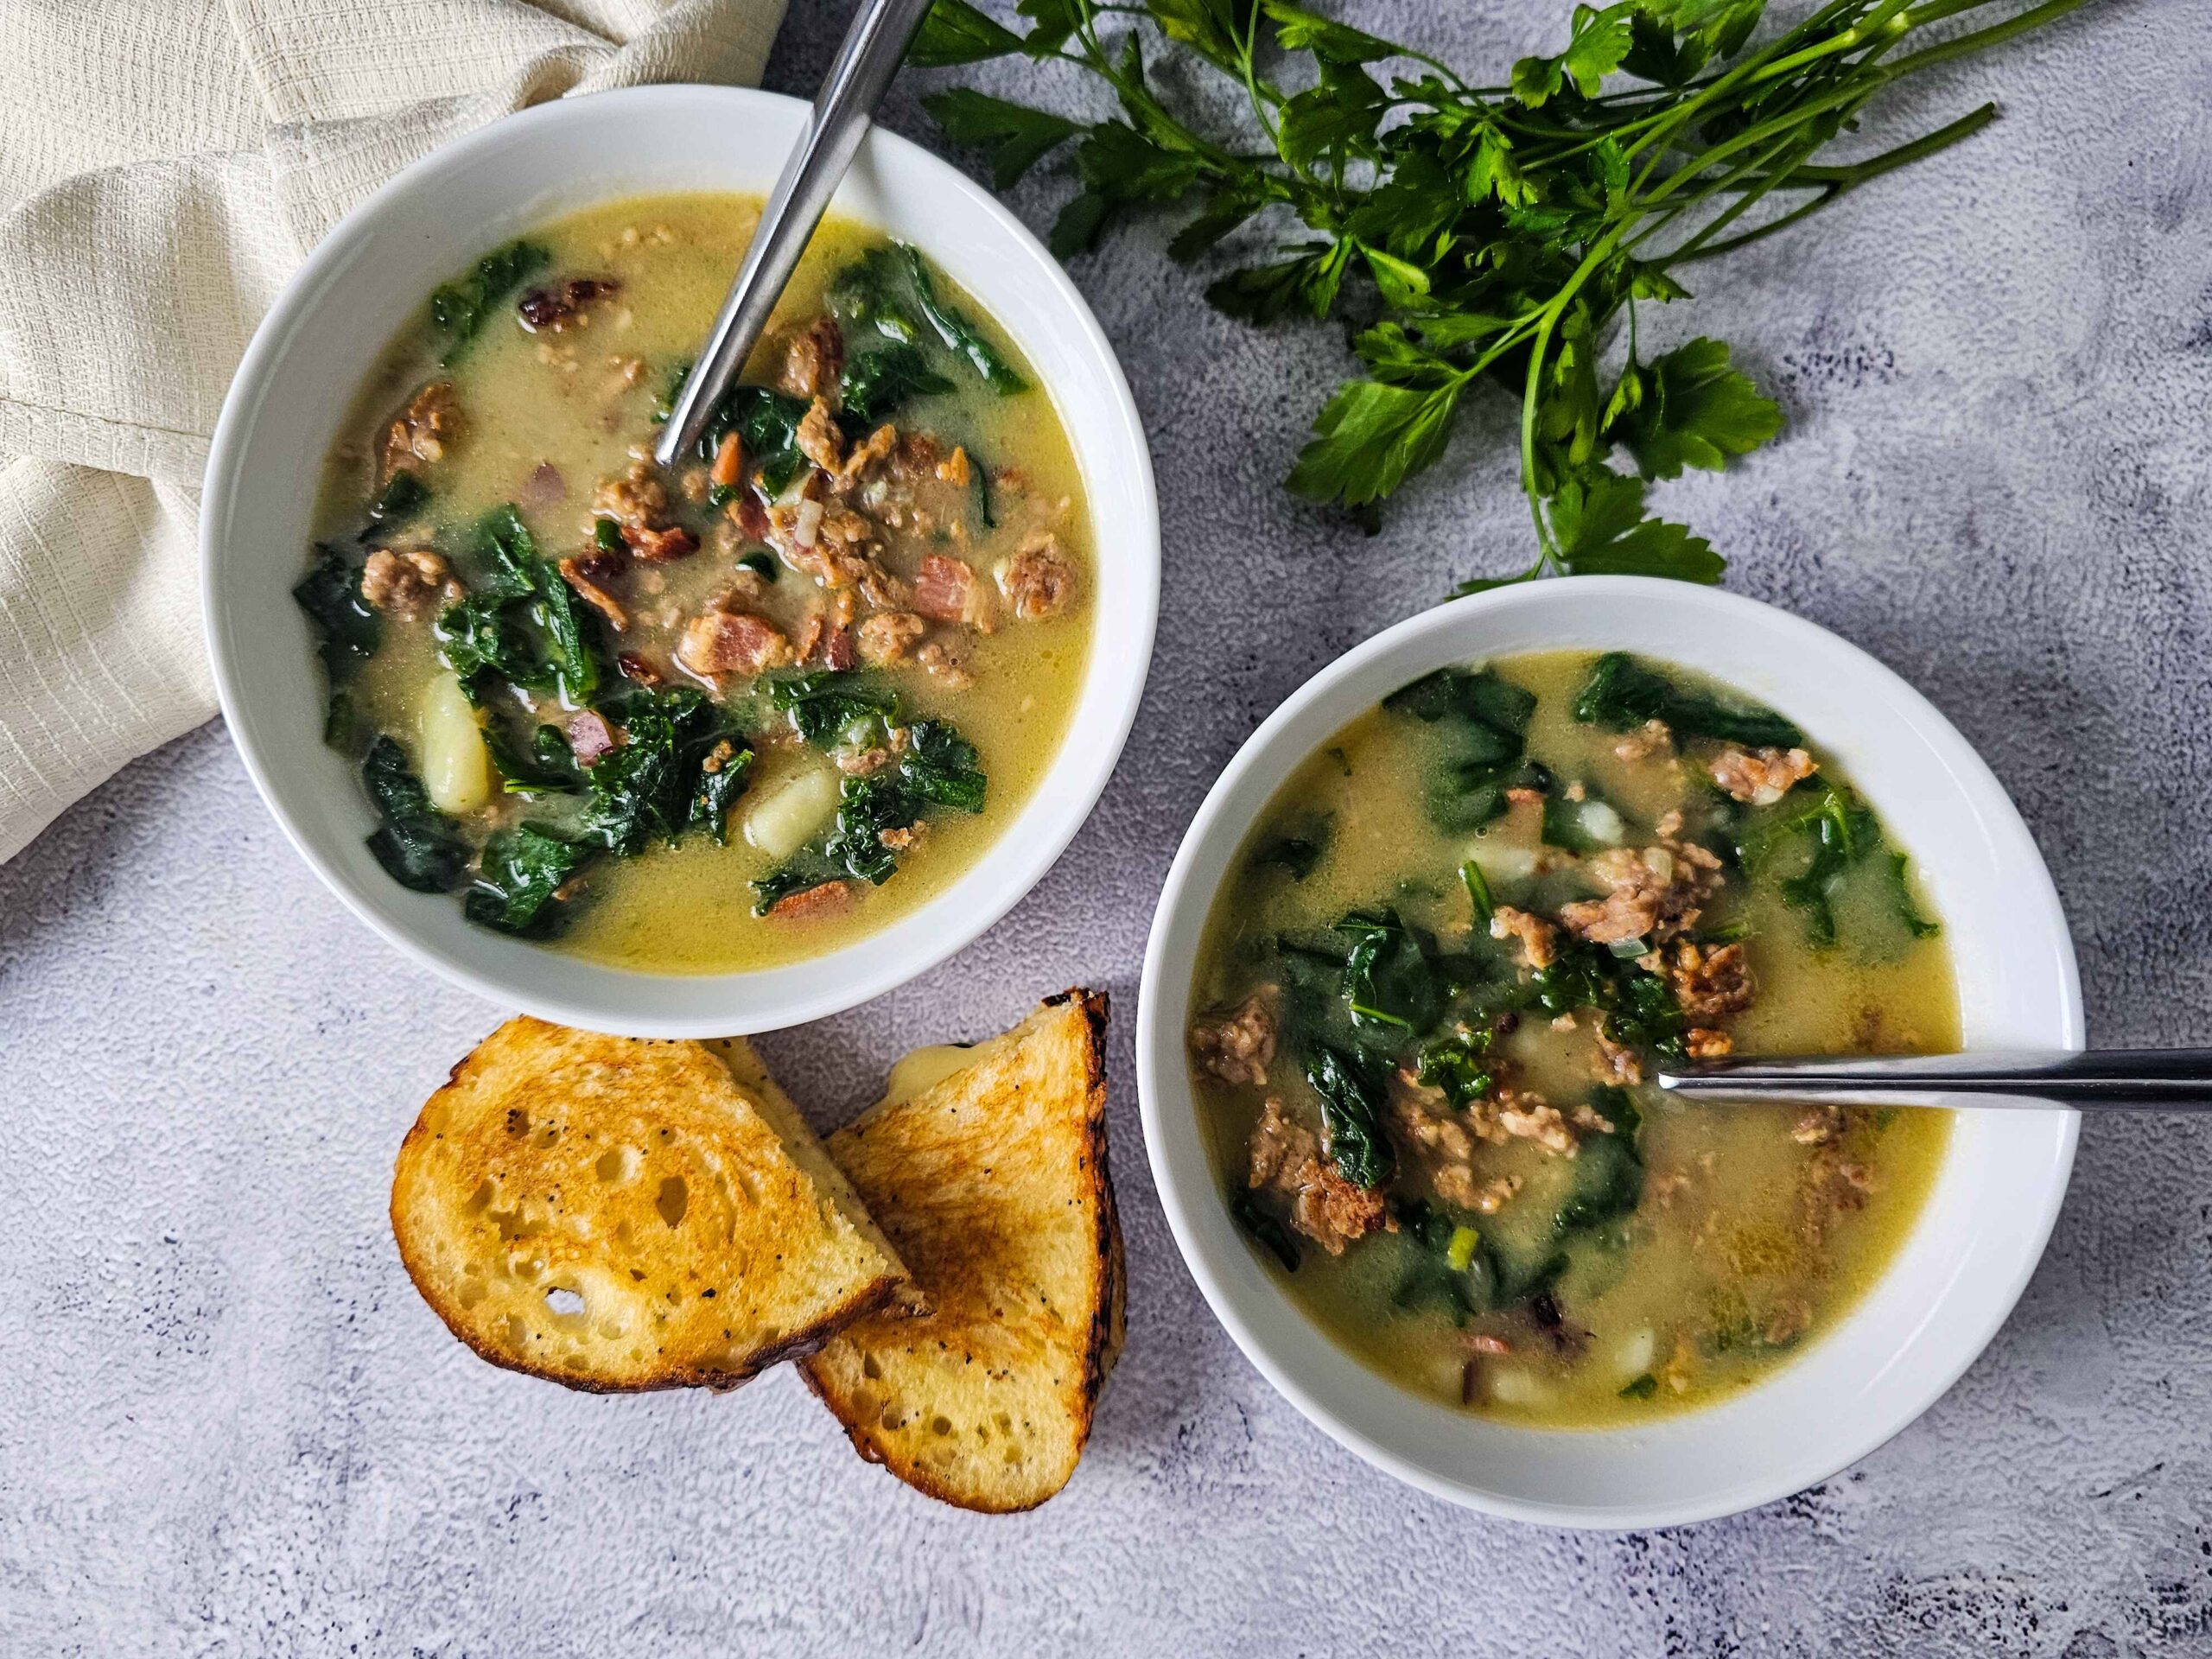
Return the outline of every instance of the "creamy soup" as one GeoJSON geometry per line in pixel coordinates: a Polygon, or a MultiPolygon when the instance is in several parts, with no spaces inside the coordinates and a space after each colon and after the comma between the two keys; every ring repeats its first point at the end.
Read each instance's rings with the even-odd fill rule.
{"type": "Polygon", "coordinates": [[[1016,348],[977,304],[912,250],[835,218],[819,230],[764,342],[694,455],[665,471],[650,459],[674,390],[715,315],[759,216],[756,199],[693,194],[620,201],[546,225],[442,285],[374,370],[326,471],[313,563],[296,595],[319,628],[331,686],[328,739],[356,756],[382,823],[371,848],[397,881],[455,895],[473,921],[607,963],[664,971],[724,971],[770,965],[842,945],[926,900],[976,861],[1038,785],[1066,729],[1090,646],[1092,540],[1080,480],[1051,399],[1016,348]]]}
{"type": "Polygon", "coordinates": [[[1296,772],[1262,814],[1211,913],[1196,980],[1190,1047],[1199,1106],[1232,1210],[1295,1300],[1363,1360],[1405,1386],[1480,1413],[1545,1426],[1606,1426],[1706,1402],[1754,1382],[1830,1328],[1890,1262],[1932,1185],[1949,1132],[1947,1113],[1685,1104],[1652,1085],[1658,1065],[1739,1052],[1929,1052],[1957,1046],[1957,1004],[1947,950],[1904,858],[1831,760],[1789,722],[1684,671],[1624,657],[1560,653],[1516,657],[1416,681],[1346,728],[1296,772]]]}

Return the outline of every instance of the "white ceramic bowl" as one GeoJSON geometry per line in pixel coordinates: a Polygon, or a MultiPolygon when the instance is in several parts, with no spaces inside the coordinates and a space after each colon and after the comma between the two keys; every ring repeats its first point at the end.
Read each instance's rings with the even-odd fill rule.
{"type": "Polygon", "coordinates": [[[434,287],[493,246],[558,214],[627,195],[701,188],[766,193],[804,125],[806,105],[760,92],[689,86],[645,88],[551,102],[464,137],[403,173],[346,219],[307,260],[255,335],[229,393],[213,442],[202,512],[203,601],[217,683],[230,729],[255,782],[294,845],[355,912],[403,950],[486,998],[560,1022],[642,1036],[708,1035],[771,1029],[846,1009],[909,979],[975,939],[1034,885],[1083,823],[1113,769],[1135,715],[1150,659],[1160,581],[1158,512],[1147,445],[1124,377],[1090,309],[1047,251],[987,193],[928,152],[881,130],[870,133],[833,207],[917,245],[988,309],[1027,354],[1065,423],[1091,501],[1096,554],[1095,645],[1070,728],[1052,769],[986,857],[935,899],[859,943],[795,965],[726,976],[652,975],[605,967],[473,927],[452,896],[411,893],[391,880],[364,848],[374,822],[353,767],[319,741],[321,693],[307,625],[288,594],[304,568],[321,460],[371,364],[434,287]]]}
{"type": "Polygon", "coordinates": [[[1596,577],[1544,582],[1452,602],[1396,626],[1327,667],[1276,709],[1237,754],[1202,805],[1168,876],[1148,945],[1136,1034],[1143,1119],[1152,1169],[1176,1240],[1215,1313],[1268,1379],[1324,1431],[1374,1465],[1434,1495],[1510,1517],[1551,1524],[1622,1529],[1686,1522],[1745,1510],[1820,1481],[1884,1443],[1936,1401],[1980,1353],[2011,1310],[2040,1256],[2069,1180],[2079,1123],[2073,1112],[1983,1110],[1961,1114],[1934,1192],[1890,1271],[1839,1327],[1762,1385],[1707,1409],[1624,1430],[1555,1431],[1508,1426],[1457,1413],[1393,1384],[1338,1347],[1289,1300],[1231,1221],[1198,1129],[1184,1050],[1195,957],[1208,909],[1248,829],[1292,769],[1337,730],[1398,687],[1438,667],[1538,650],[1622,648],[1705,671],[1789,715],[1839,759],[1916,861],[1954,953],[1967,1047],[2080,1047],[2082,1023],[2075,960],[2054,889],[2032,841],[1998,780],[1938,710],[1881,664],[1821,628],[1743,597],[1669,582],[1596,577]]]}

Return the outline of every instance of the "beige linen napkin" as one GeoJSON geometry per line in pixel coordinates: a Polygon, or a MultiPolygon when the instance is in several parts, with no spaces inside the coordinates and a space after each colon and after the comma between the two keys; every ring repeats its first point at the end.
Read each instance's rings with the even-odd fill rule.
{"type": "Polygon", "coordinates": [[[223,394],[250,334],[289,273],[344,213],[394,171],[461,131],[545,99],[656,80],[756,82],[785,0],[0,0],[0,861],[12,856],[61,810],[130,760],[207,720],[216,710],[200,626],[195,547],[199,485],[223,394]]]}

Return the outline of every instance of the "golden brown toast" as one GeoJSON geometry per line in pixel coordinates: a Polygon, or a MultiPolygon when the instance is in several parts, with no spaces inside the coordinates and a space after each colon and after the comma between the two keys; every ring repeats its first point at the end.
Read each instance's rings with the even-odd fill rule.
{"type": "Polygon", "coordinates": [[[457,1337],[493,1363],[588,1390],[628,1391],[687,1385],[733,1386],[779,1361],[811,1351],[844,1323],[894,1303],[909,1284],[905,1268],[800,1120],[741,1041],[718,1054],[698,1044],[613,1038],[520,1018],[499,1027],[456,1067],[403,1142],[395,1174],[391,1216],[403,1260],[420,1292],[457,1337]]]}
{"type": "Polygon", "coordinates": [[[1072,1473],[1088,1435],[1097,1396],[1121,1346],[1125,1298],[1122,1249],[1108,1166],[1103,1049],[1106,997],[1077,989],[1049,1000],[1014,1030],[971,1051],[967,1065],[903,1097],[894,1094],[826,1142],[913,1275],[932,1310],[923,1318],[876,1313],[853,1323],[801,1365],[810,1385],[844,1425],[855,1449],[921,1491],[966,1509],[1000,1513],[1032,1508],[1058,1492],[1072,1473]]]}

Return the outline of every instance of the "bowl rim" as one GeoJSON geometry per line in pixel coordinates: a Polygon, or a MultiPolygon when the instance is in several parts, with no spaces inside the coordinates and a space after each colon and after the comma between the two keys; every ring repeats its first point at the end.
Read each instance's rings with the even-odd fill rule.
{"type": "MultiPolygon", "coordinates": [[[[1751,622],[1842,657],[1937,747],[1961,787],[2012,842],[2020,906],[2054,950],[2061,1046],[2082,1047],[2084,1024],[2077,961],[2054,881],[2007,791],[1974,748],[1922,692],[1861,647],[1819,625],[1744,594],[1644,576],[1588,575],[1552,579],[1458,598],[1402,620],[1327,664],[1288,696],[1251,734],[1216,779],[1185,832],[1163,885],[1144,956],[1135,1043],[1147,1162],[1176,1247],[1209,1306],[1248,1361],[1315,1427],[1367,1463],[1430,1496],[1507,1519],[1549,1526],[1618,1531],[1684,1524],[1737,1514],[1814,1486],[1879,1449],[1929,1408],[1983,1352],[2015,1307],[2041,1259],[2065,1197],[2079,1136],[2079,1113],[2056,1110],[2054,1152],[2012,1271],[1980,1303],[1973,1331],[1952,1363],[1925,1372],[1910,1402],[1790,1462],[1697,1496],[1667,1502],[1601,1503],[1534,1500],[1433,1468],[1346,1421],[1311,1389],[1258,1327],[1198,1222],[1223,1207],[1211,1173],[1178,1166],[1164,1112],[1190,1090],[1183,1033],[1194,963],[1167,961],[1173,937],[1194,906],[1202,927],[1219,887],[1194,891],[1200,863],[1224,842],[1232,852],[1309,748],[1270,757],[1281,734],[1350,678],[1476,623],[1560,602],[1566,590],[1589,601],[1611,596],[1711,607],[1717,623],[1751,622]],[[1231,818],[1231,801],[1262,768],[1269,774],[1255,808],[1231,818]]],[[[1517,1434],[1629,1443],[1635,1428],[1550,1429],[1509,1426],[1517,1434]]],[[[1764,1391],[1766,1382],[1665,1422],[1691,1422],[1764,1391]]],[[[1637,650],[1633,641],[1596,638],[1533,649],[1637,650]]],[[[1900,1243],[1897,1255],[1845,1317],[1848,1319],[1873,1296],[1908,1247],[1900,1243]]],[[[1479,660],[1483,649],[1471,645],[1459,660],[1479,660]]],[[[1796,1363],[1817,1367],[1818,1348],[1796,1363]]],[[[1915,1227],[1935,1208],[1931,1192],[1915,1227]]],[[[1399,1388],[1376,1372],[1377,1388],[1399,1388]]]]}
{"type": "MultiPolygon", "coordinates": [[[[1160,530],[1155,480],[1143,423],[1115,350],[1085,299],[1037,237],[994,196],[948,162],[893,132],[871,127],[853,164],[854,174],[916,173],[982,218],[1027,266],[1062,317],[1070,348],[1095,361],[1110,432],[1102,442],[1128,461],[1084,479],[1095,522],[1110,493],[1118,524],[1117,578],[1130,583],[1126,628],[1109,640],[1097,618],[1066,732],[1029,794],[977,864],[902,916],[830,951],[742,973],[658,972],[566,957],[594,989],[555,993],[534,982],[526,964],[543,950],[524,942],[513,974],[483,969],[448,953],[360,888],[287,804],[278,774],[284,762],[257,737],[230,631],[224,624],[224,553],[264,386],[282,375],[292,332],[328,284],[344,280],[385,219],[418,196],[433,197],[448,175],[569,130],[622,122],[638,113],[692,105],[702,118],[753,123],[773,143],[787,129],[794,139],[811,106],[804,100],[754,88],[666,82],[550,100],[472,130],[410,163],[349,211],[294,271],[255,330],[224,398],[205,470],[199,539],[200,600],[219,704],[250,779],[294,849],[354,915],[409,957],[484,999],[563,1024],[652,1038],[697,1037],[777,1029],[842,1012],[903,985],[966,948],[1030,893],[1086,823],[1114,772],[1141,703],[1156,636],[1161,581],[1160,530]],[[608,981],[647,987],[727,985],[726,1007],[685,1014],[618,1007],[608,981]],[[836,960],[845,971],[838,985],[760,1007],[786,972],[836,960]],[[903,950],[883,949],[888,931],[925,915],[946,925],[913,934],[903,950]],[[971,876],[987,868],[993,875],[982,896],[963,893],[957,916],[934,916],[971,876]],[[1071,741],[1094,696],[1101,713],[1094,742],[1071,741]],[[1054,817],[1014,842],[1030,813],[1049,805],[1054,817]]],[[[594,200],[716,187],[639,181],[594,200]]]]}

